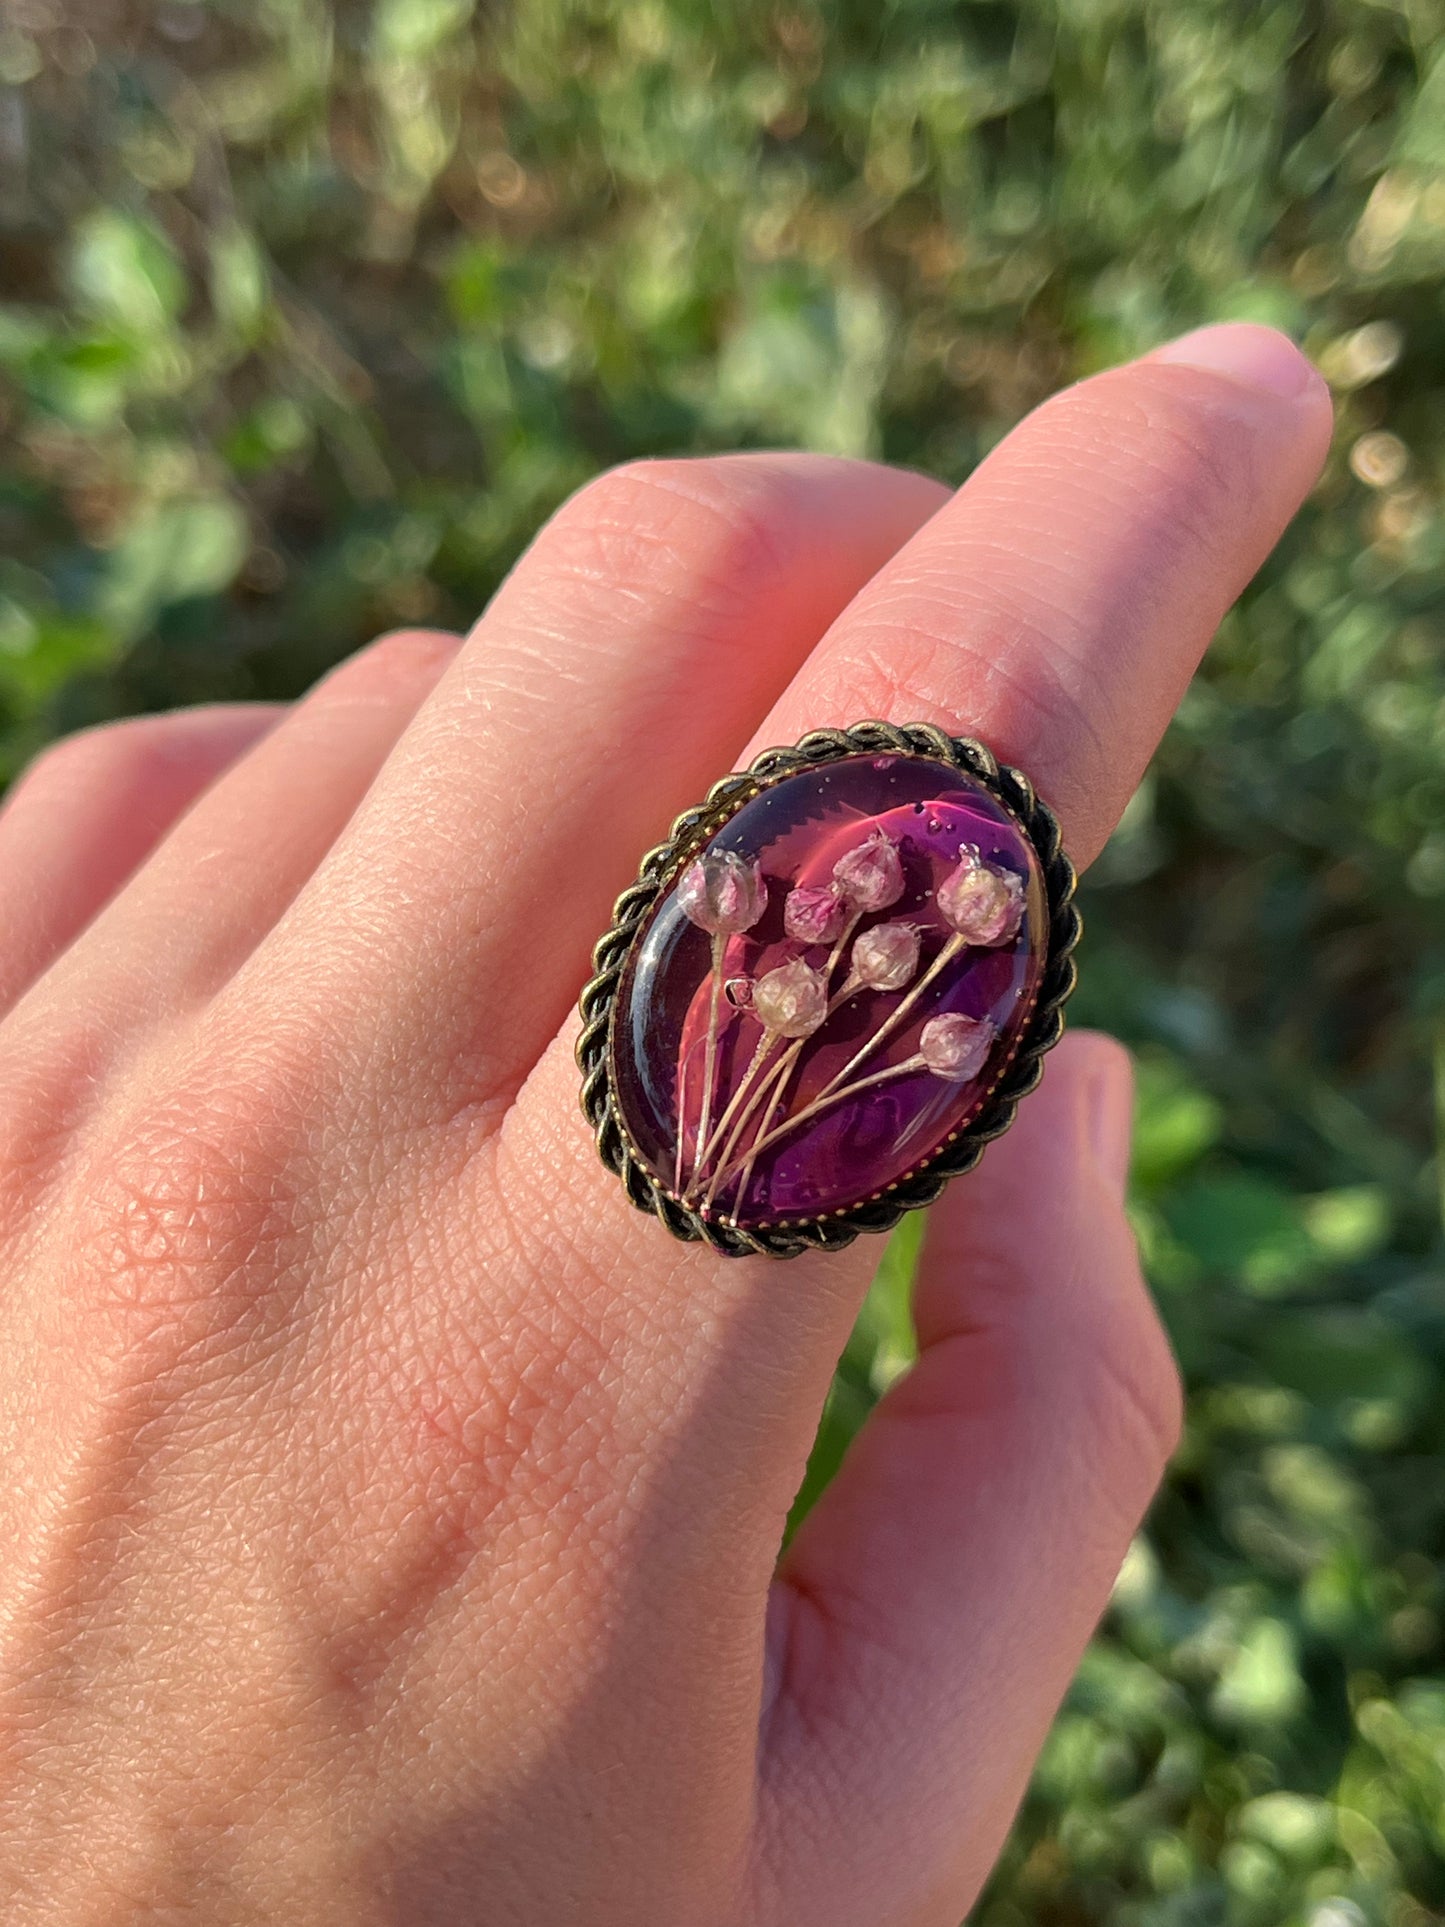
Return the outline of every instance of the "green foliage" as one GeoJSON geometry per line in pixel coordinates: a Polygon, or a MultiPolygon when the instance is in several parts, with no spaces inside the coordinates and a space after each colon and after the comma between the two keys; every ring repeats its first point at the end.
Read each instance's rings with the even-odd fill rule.
{"type": "MultiPolygon", "coordinates": [[[[320,0],[142,0],[87,31],[50,0],[16,0],[0,30],[0,136],[4,143],[0,518],[0,776],[61,728],[144,706],[292,692],[375,630],[406,621],[468,622],[543,514],[597,467],[641,452],[794,441],[913,463],[958,480],[1023,410],[1059,383],[1206,318],[1260,316],[1295,329],[1327,372],[1341,407],[1336,457],[1296,527],[1234,616],[1089,888],[1082,1017],[1121,1031],[1142,1057],[1135,1211],[1193,1396],[1188,1441],[1061,1719],[980,1920],[987,1927],[1424,1927],[1445,1917],[1445,1704],[1440,1557],[1445,1530],[1445,1285],[1438,1130],[1445,1113],[1445,313],[1445,9],[1439,0],[744,0],[517,0],[509,11],[431,0],[330,8],[320,0]]],[[[906,1247],[892,1256],[840,1370],[805,1502],[909,1352],[906,1247]]]]}

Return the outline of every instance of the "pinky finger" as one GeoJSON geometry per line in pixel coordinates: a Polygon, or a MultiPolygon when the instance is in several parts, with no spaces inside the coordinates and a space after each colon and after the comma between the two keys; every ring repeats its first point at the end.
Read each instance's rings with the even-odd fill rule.
{"type": "Polygon", "coordinates": [[[131,719],[80,732],[47,749],[21,777],[0,812],[0,1014],[12,1006],[109,901],[201,793],[274,725],[282,709],[266,703],[211,706],[131,719]]]}

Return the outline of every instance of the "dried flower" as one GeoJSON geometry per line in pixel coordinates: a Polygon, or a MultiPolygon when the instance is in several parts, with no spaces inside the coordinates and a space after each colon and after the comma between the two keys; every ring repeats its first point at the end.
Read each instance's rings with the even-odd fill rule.
{"type": "Polygon", "coordinates": [[[920,951],[920,940],[917,925],[899,921],[881,924],[863,932],[853,944],[850,967],[852,976],[863,985],[880,991],[895,991],[905,988],[916,974],[920,951]]]}
{"type": "Polygon", "coordinates": [[[897,844],[881,831],[877,832],[838,859],[834,867],[834,878],[841,891],[856,911],[870,913],[889,908],[901,898],[905,885],[897,844]]]}
{"type": "Polygon", "coordinates": [[[766,1030],[781,1037],[798,1038],[810,1035],[821,1026],[828,1013],[827,987],[823,973],[812,968],[800,959],[795,959],[768,972],[755,981],[752,1002],[753,1013],[766,1030]]]}
{"type": "Polygon", "coordinates": [[[797,886],[790,891],[784,903],[784,926],[789,938],[810,945],[832,944],[841,934],[848,919],[848,904],[835,885],[821,887],[797,886]]]}
{"type": "Polygon", "coordinates": [[[734,934],[750,929],[762,916],[768,895],[758,862],[729,851],[710,851],[690,866],[677,887],[678,901],[685,915],[696,925],[712,935],[734,934]]]}
{"type": "Polygon", "coordinates": [[[949,1081],[963,1083],[972,1080],[983,1067],[997,1034],[995,1026],[988,1018],[976,1019],[960,1013],[945,1013],[932,1018],[923,1027],[920,1038],[920,1054],[927,1068],[936,1075],[949,1081]]]}
{"type": "Polygon", "coordinates": [[[1023,880],[1010,871],[997,869],[985,863],[977,849],[965,845],[957,867],[938,888],[936,896],[939,911],[954,930],[975,946],[996,947],[1010,940],[1020,927],[1024,906],[1023,880]]]}

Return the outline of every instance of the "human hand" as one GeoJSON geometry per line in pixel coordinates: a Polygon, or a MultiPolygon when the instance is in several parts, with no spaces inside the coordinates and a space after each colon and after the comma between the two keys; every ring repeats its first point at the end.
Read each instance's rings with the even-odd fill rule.
{"type": "Polygon", "coordinates": [[[112,726],[51,750],[0,813],[0,1356],[0,1895],[11,1927],[115,1921],[477,1923],[492,1927],[947,1927],[976,1894],[1176,1434],[1177,1385],[1122,1215],[1131,1087],[1124,1053],[1100,1036],[1066,1039],[1013,1130],[935,1207],[917,1288],[920,1363],[889,1395],[775,1573],[783,1522],[878,1245],[776,1265],[673,1244],[600,1167],[577,1106],[571,1009],[611,902],[674,813],[752,749],[872,715],[975,733],[1033,777],[1083,864],[1109,834],[1214,626],[1276,538],[1320,466],[1331,420],[1325,387],[1279,336],[1232,326],[1080,385],[1038,410],[954,496],[924,478],[869,465],[790,455],[644,464],[603,477],[548,526],[466,642],[406,634],[364,650],[290,711],[209,710],[112,726]]]}

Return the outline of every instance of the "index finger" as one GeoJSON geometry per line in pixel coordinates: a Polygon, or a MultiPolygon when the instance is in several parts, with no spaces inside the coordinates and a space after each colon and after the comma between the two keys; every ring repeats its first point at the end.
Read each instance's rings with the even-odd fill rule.
{"type": "Polygon", "coordinates": [[[1083,382],[1040,407],[1004,440],[953,499],[867,584],[813,652],[759,732],[754,749],[875,716],[897,723],[930,722],[983,739],[1001,760],[1020,765],[1061,818],[1066,848],[1079,865],[1093,859],[1123,810],[1218,623],[1268,554],[1314,481],[1328,448],[1332,416],[1327,384],[1288,339],[1270,328],[1235,322],[1197,331],[1146,358],[1083,382]]]}

